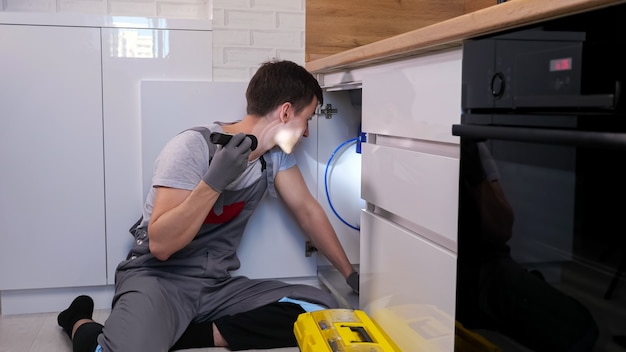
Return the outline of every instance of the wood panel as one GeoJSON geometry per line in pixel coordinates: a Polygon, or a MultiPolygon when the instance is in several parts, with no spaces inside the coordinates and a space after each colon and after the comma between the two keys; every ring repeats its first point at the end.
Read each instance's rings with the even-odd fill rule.
{"type": "Polygon", "coordinates": [[[310,61],[367,44],[399,34],[427,26],[463,14],[465,10],[465,0],[353,0],[349,1],[325,0],[306,0],[306,26],[305,61],[310,61]]]}
{"type": "Polygon", "coordinates": [[[497,4],[497,0],[466,0],[465,3],[465,14],[480,10],[487,7],[497,4]]]}
{"type": "Polygon", "coordinates": [[[450,0],[446,1],[434,0],[366,0],[339,1],[335,0],[306,0],[306,32],[305,58],[307,62],[324,57],[433,24],[496,4],[496,0],[450,0]]]}

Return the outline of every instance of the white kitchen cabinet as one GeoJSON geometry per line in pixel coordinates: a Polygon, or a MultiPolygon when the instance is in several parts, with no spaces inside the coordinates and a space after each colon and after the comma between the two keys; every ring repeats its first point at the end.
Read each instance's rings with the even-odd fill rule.
{"type": "MultiPolygon", "coordinates": [[[[453,351],[454,345],[459,157],[459,139],[451,134],[452,125],[460,121],[461,87],[461,47],[390,62],[383,62],[349,70],[323,74],[318,77],[325,89],[325,96],[329,99],[345,90],[361,89],[362,108],[361,121],[367,140],[362,146],[361,173],[361,196],[366,203],[361,216],[359,265],[361,282],[358,306],[369,314],[403,350],[453,351]]],[[[343,119],[340,110],[335,118],[343,119]]]]}
{"type": "Polygon", "coordinates": [[[106,283],[102,96],[100,30],[93,28],[0,25],[2,48],[0,54],[0,290],[25,289],[101,285],[106,283]]]}
{"type": "Polygon", "coordinates": [[[368,205],[362,217],[361,264],[362,283],[360,304],[388,333],[398,335],[393,339],[406,350],[418,346],[429,351],[453,351],[454,341],[459,157],[458,138],[451,135],[451,125],[460,121],[461,85],[461,48],[428,54],[391,64],[379,72],[363,76],[363,129],[368,135],[368,143],[364,145],[362,176],[362,195],[368,205]]]}
{"type": "Polygon", "coordinates": [[[61,310],[78,294],[89,294],[94,298],[97,308],[108,308],[112,299],[115,268],[128,252],[132,238],[128,230],[140,215],[143,204],[141,154],[140,81],[152,79],[212,80],[212,34],[210,21],[190,20],[163,21],[143,18],[112,17],[60,16],[62,23],[56,22],[54,16],[0,13],[0,38],[3,48],[0,54],[0,210],[0,300],[2,314],[34,313],[61,310]]]}

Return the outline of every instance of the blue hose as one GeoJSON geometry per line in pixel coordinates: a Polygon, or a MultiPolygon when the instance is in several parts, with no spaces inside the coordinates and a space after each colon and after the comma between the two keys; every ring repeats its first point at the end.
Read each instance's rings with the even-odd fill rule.
{"type": "Polygon", "coordinates": [[[330,198],[328,187],[328,174],[331,162],[338,151],[345,146],[350,143],[356,143],[360,141],[360,137],[356,137],[346,141],[341,144],[334,150],[329,159],[326,166],[324,180],[326,196],[331,209],[336,216],[346,225],[351,228],[360,232],[360,228],[350,224],[343,219],[338,213],[335,209],[330,198]]]}

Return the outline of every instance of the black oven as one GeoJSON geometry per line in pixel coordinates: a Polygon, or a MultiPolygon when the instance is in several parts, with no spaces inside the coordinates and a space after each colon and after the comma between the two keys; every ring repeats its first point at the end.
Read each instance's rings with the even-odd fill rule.
{"type": "MultiPolygon", "coordinates": [[[[623,91],[625,73],[624,4],[466,42],[463,49],[463,90],[461,123],[453,126],[452,133],[461,139],[456,321],[473,334],[476,351],[626,351],[626,118],[623,91]]],[[[466,351],[466,343],[456,343],[456,351],[466,351]]]]}

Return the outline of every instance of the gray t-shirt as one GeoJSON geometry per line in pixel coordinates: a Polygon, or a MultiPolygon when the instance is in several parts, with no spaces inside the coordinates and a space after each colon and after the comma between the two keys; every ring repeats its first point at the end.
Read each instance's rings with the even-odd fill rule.
{"type": "MultiPolygon", "coordinates": [[[[165,146],[155,161],[152,181],[152,185],[145,201],[143,212],[143,218],[139,228],[143,228],[147,226],[151,215],[156,191],[154,187],[161,186],[189,190],[193,190],[201,180],[209,166],[209,148],[202,134],[196,131],[184,131],[171,139],[165,146]]],[[[262,176],[261,163],[256,159],[249,162],[245,171],[233,182],[227,186],[225,190],[235,190],[245,188],[262,176]]],[[[269,151],[274,176],[280,171],[290,168],[296,165],[294,154],[286,154],[280,148],[276,147],[269,151]]],[[[222,132],[221,125],[214,124],[206,127],[215,132],[222,132]]],[[[267,153],[263,156],[267,158],[267,153]]]]}

